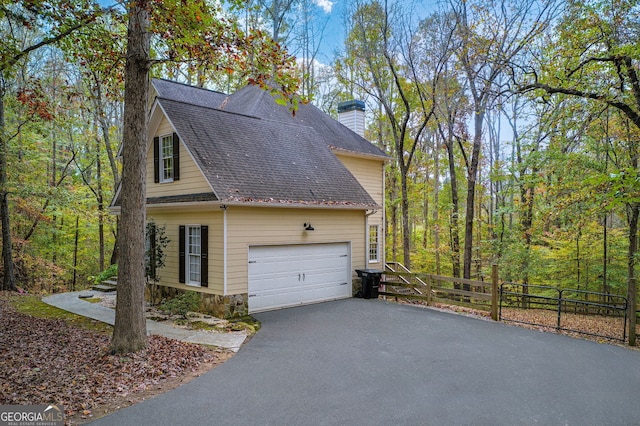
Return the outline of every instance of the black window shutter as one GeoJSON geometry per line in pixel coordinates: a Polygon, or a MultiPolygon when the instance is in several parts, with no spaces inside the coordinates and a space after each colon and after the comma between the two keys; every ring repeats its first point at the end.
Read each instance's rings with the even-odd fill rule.
{"type": "Polygon", "coordinates": [[[208,287],[208,226],[202,224],[201,229],[201,287],[208,287]]]}
{"type": "Polygon", "coordinates": [[[156,265],[157,261],[156,256],[156,230],[155,226],[149,226],[149,237],[148,235],[149,241],[149,277],[154,280],[157,280],[156,265]]]}
{"type": "Polygon", "coordinates": [[[160,173],[159,162],[160,154],[159,137],[154,137],[153,141],[154,161],[154,181],[155,183],[159,183],[160,179],[160,173]]]}
{"type": "Polygon", "coordinates": [[[180,178],[180,163],[179,158],[180,146],[179,139],[177,133],[173,133],[173,169],[174,167],[173,173],[173,177],[174,181],[179,180],[180,178]]]}
{"type": "Polygon", "coordinates": [[[180,224],[179,229],[179,283],[186,283],[186,263],[185,248],[186,244],[185,239],[185,226],[180,224]]]}

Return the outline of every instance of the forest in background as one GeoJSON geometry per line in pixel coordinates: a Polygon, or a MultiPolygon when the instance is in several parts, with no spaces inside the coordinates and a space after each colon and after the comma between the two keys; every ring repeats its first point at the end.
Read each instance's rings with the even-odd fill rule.
{"type": "MultiPolygon", "coordinates": [[[[345,19],[345,45],[332,64],[323,66],[315,59],[322,42],[322,20],[309,0],[258,0],[218,9],[213,21],[273,38],[296,55],[301,94],[333,116],[339,101],[357,98],[367,102],[367,136],[392,156],[387,175],[387,260],[400,261],[415,271],[474,278],[488,275],[492,263],[498,263],[502,280],[625,294],[635,285],[640,184],[638,174],[640,115],[638,6],[636,1],[451,1],[439,3],[431,15],[419,18],[406,3],[354,0],[345,19]]],[[[122,137],[123,78],[126,23],[117,5],[105,10],[95,3],[66,1],[61,4],[102,12],[64,38],[17,56],[48,37],[52,25],[71,25],[62,11],[39,7],[47,2],[1,2],[2,36],[1,52],[2,135],[0,184],[9,212],[13,254],[19,285],[27,290],[51,292],[84,287],[116,258],[117,222],[107,209],[121,177],[117,155],[122,137]]],[[[231,51],[219,51],[216,63],[196,60],[200,52],[192,51],[193,61],[171,61],[171,52],[153,66],[151,74],[230,93],[255,78],[256,70],[247,71],[231,51]]]]}

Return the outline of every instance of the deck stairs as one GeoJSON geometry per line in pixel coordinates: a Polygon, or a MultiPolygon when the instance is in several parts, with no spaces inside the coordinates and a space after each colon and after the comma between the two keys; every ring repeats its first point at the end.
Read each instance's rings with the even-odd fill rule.
{"type": "MultiPolygon", "coordinates": [[[[423,280],[417,277],[412,277],[397,275],[384,274],[381,284],[384,284],[387,292],[398,294],[426,296],[427,285],[423,280]]],[[[402,264],[398,262],[387,262],[385,265],[385,271],[387,272],[411,274],[411,271],[402,264]]]]}
{"type": "Polygon", "coordinates": [[[93,286],[92,289],[97,291],[106,292],[111,292],[116,291],[117,287],[117,277],[111,277],[111,278],[101,281],[100,283],[93,286]]]}

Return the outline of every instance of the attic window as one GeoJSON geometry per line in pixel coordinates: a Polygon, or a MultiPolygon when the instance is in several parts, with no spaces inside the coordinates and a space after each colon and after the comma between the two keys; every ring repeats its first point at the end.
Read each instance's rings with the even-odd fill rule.
{"type": "Polygon", "coordinates": [[[166,183],[179,180],[179,147],[180,149],[179,139],[176,133],[154,138],[154,183],[166,183]]]}
{"type": "Polygon", "coordinates": [[[160,160],[161,178],[161,182],[173,182],[173,142],[171,136],[163,136],[161,139],[161,156],[160,160]]]}

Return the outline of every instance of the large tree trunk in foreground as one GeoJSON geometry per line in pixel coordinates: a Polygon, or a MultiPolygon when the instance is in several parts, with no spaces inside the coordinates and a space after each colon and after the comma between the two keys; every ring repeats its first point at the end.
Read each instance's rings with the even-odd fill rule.
{"type": "Polygon", "coordinates": [[[3,282],[2,289],[14,291],[17,290],[13,260],[8,201],[7,182],[7,170],[8,162],[7,158],[9,150],[5,130],[4,107],[5,84],[4,77],[0,76],[0,173],[0,216],[2,228],[2,242],[3,272],[3,282]]]}
{"type": "Polygon", "coordinates": [[[115,324],[111,347],[112,353],[123,353],[134,352],[146,347],[147,341],[144,311],[144,295],[145,275],[144,258],[146,178],[147,124],[147,104],[149,85],[150,50],[149,21],[149,4],[144,0],[129,2],[129,16],[127,54],[125,77],[125,97],[123,139],[123,166],[121,196],[121,214],[119,234],[119,244],[120,256],[115,324]]]}

